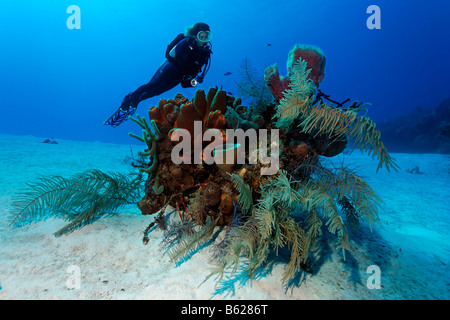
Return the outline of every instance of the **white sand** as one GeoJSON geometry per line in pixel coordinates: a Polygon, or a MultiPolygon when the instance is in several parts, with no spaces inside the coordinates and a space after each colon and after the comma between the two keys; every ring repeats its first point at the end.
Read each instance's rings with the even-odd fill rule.
{"type": "MultiPolygon", "coordinates": [[[[357,152],[345,157],[345,163],[359,167],[358,171],[385,202],[379,214],[380,222],[371,234],[366,227],[357,234],[351,234],[353,255],[347,254],[345,262],[340,252],[331,247],[323,257],[322,264],[304,278],[300,286],[294,286],[286,290],[280,282],[285,265],[277,263],[259,273],[258,280],[230,281],[216,287],[214,279],[210,279],[199,287],[211,268],[208,248],[201,251],[177,267],[160,250],[161,230],[151,231],[149,245],[142,245],[142,232],[154,217],[142,216],[136,206],[126,207],[115,216],[105,217],[66,236],[57,238],[52,235],[67,222],[55,218],[14,229],[7,224],[13,195],[24,187],[26,182],[33,181],[40,175],[61,175],[65,177],[93,168],[108,171],[128,171],[128,165],[121,162],[130,151],[130,146],[59,140],[59,144],[42,144],[43,138],[0,135],[0,299],[278,299],[449,299],[450,225],[450,155],[393,154],[401,168],[399,172],[388,173],[385,169],[375,173],[377,163],[364,154],[357,152]],[[378,265],[381,271],[381,289],[368,289],[365,283],[370,275],[366,271],[369,265],[378,265]],[[80,288],[70,289],[74,276],[71,265],[80,271],[80,288]],[[404,170],[419,166],[423,174],[410,174],[404,170]]],[[[135,152],[143,146],[133,146],[135,152]]]]}

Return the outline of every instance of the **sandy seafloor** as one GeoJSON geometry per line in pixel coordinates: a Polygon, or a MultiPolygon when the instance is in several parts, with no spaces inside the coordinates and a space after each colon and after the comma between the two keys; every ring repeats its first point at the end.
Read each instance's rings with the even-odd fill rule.
{"type": "MultiPolygon", "coordinates": [[[[358,151],[344,157],[345,163],[358,168],[359,172],[385,202],[379,213],[379,222],[372,232],[365,226],[357,234],[350,232],[352,253],[343,260],[341,252],[330,245],[313,269],[313,274],[305,274],[298,286],[282,287],[281,278],[284,270],[283,257],[275,258],[273,263],[259,273],[256,280],[248,280],[242,275],[217,284],[213,277],[200,286],[212,267],[208,247],[198,252],[182,264],[176,266],[161,250],[160,244],[163,234],[161,230],[151,231],[149,244],[143,246],[142,239],[143,231],[154,217],[142,216],[137,206],[131,205],[120,210],[117,215],[104,217],[68,235],[57,238],[52,234],[67,223],[59,218],[51,218],[19,228],[11,228],[8,220],[14,195],[25,187],[26,182],[35,181],[38,176],[60,175],[68,177],[88,169],[129,172],[130,166],[122,161],[130,152],[130,146],[101,143],[58,140],[59,144],[44,144],[41,137],[0,135],[0,299],[268,299],[450,299],[450,279],[450,156],[433,154],[392,154],[401,168],[397,173],[383,169],[376,173],[377,161],[358,151]],[[368,289],[367,284],[369,265],[377,265],[381,270],[380,289],[368,289]],[[68,288],[73,276],[71,266],[76,266],[80,272],[80,288],[68,288]],[[417,166],[423,174],[412,174],[405,171],[417,166]]],[[[144,146],[132,145],[133,152],[140,151],[144,146]]],[[[336,161],[342,160],[342,156],[338,156],[336,161]]]]}

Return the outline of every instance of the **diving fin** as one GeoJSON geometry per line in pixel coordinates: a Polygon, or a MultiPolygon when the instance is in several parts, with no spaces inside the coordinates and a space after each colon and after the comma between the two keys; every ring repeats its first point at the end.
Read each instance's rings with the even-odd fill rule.
{"type": "Polygon", "coordinates": [[[132,93],[128,93],[124,98],[122,102],[120,107],[105,121],[104,120],[104,125],[109,125],[113,127],[114,128],[118,126],[127,120],[128,120],[128,117],[133,115],[137,109],[137,105],[134,104],[132,98],[132,93]]]}
{"type": "Polygon", "coordinates": [[[120,107],[102,124],[107,125],[109,125],[114,128],[118,126],[124,122],[128,120],[128,118],[134,114],[137,109],[136,107],[129,106],[127,109],[120,107]]]}

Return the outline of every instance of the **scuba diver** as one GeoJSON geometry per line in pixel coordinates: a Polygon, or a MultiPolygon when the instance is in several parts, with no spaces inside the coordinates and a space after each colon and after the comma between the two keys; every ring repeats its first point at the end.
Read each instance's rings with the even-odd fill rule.
{"type": "Polygon", "coordinates": [[[137,109],[139,103],[154,96],[159,95],[173,88],[180,83],[183,88],[194,87],[199,83],[202,83],[205,76],[209,69],[210,65],[212,50],[212,46],[210,42],[212,36],[210,28],[207,24],[199,22],[191,26],[186,27],[185,34],[181,33],[168,45],[165,56],[165,60],[148,83],[142,86],[125,96],[118,110],[105,121],[103,125],[109,125],[115,128],[127,120],[129,116],[133,115],[137,109]]]}

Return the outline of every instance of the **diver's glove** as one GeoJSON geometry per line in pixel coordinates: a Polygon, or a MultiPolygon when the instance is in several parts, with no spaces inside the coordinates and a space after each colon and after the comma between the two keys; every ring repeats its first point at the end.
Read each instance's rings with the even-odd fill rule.
{"type": "Polygon", "coordinates": [[[131,103],[131,93],[124,98],[120,107],[105,121],[104,120],[104,125],[109,125],[114,128],[118,126],[124,122],[127,121],[130,116],[134,115],[138,107],[131,103]]]}

